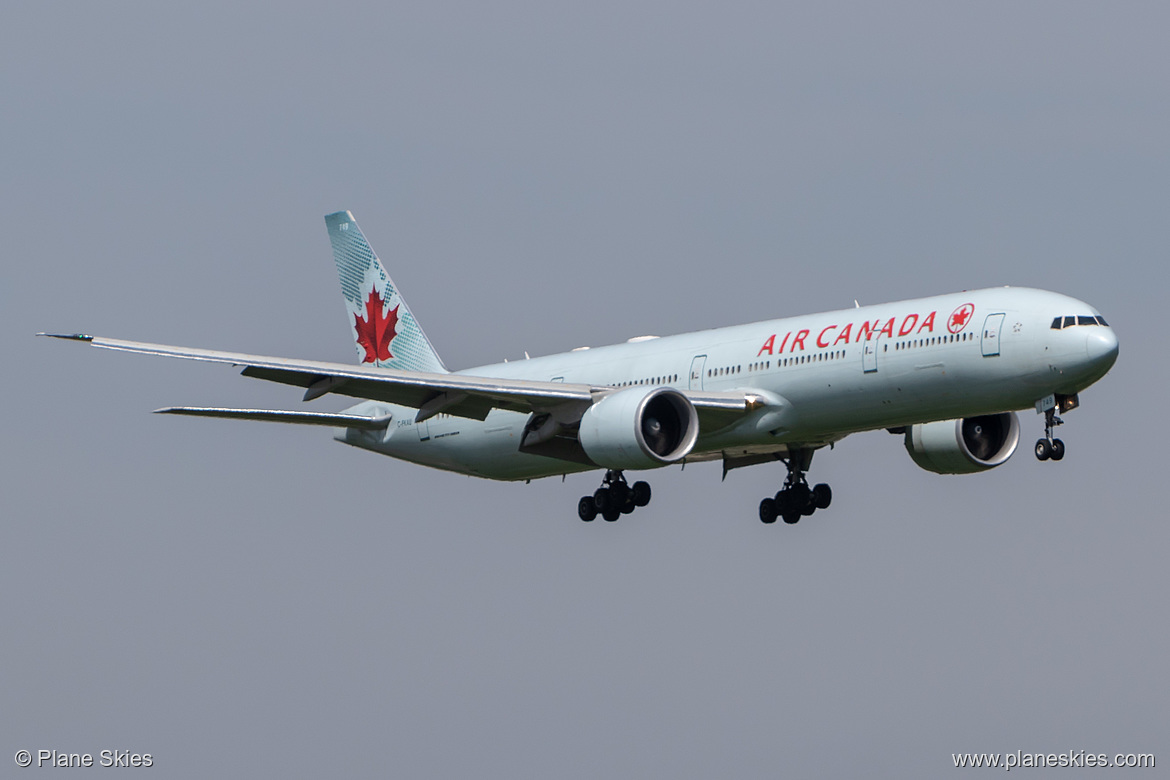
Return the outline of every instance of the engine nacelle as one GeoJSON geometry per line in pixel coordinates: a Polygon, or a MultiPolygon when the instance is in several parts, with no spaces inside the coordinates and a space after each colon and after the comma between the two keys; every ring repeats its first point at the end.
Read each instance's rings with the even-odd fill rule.
{"type": "Polygon", "coordinates": [[[940,474],[957,474],[983,471],[1002,464],[1014,453],[1019,441],[1019,423],[1014,411],[977,417],[948,420],[910,426],[905,432],[905,446],[915,463],[922,468],[940,474]]]}
{"type": "Polygon", "coordinates": [[[697,439],[699,427],[697,413],[692,403],[679,391],[664,387],[649,390],[634,387],[608,395],[588,409],[581,418],[578,436],[582,448],[593,462],[608,469],[641,469],[658,467],[681,460],[692,450],[697,439]]]}

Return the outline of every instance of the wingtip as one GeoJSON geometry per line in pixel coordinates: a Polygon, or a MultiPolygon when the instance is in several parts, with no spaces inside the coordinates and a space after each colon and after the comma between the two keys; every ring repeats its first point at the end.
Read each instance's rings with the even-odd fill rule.
{"type": "Polygon", "coordinates": [[[90,335],[81,333],[65,334],[38,332],[37,336],[87,342],[92,342],[94,337],[90,335]]]}

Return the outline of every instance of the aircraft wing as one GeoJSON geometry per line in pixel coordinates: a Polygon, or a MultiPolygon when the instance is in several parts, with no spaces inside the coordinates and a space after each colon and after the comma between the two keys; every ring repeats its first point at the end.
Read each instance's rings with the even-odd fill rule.
{"type": "MultiPolygon", "coordinates": [[[[503,379],[447,373],[429,373],[254,355],[113,339],[80,334],[46,334],[42,335],[87,343],[98,348],[199,361],[243,366],[242,375],[305,388],[305,400],[311,400],[328,393],[401,405],[418,409],[417,420],[422,422],[440,412],[482,421],[493,408],[525,413],[543,412],[566,405],[580,405],[583,411],[597,399],[614,391],[613,387],[517,379],[503,379]]],[[[755,408],[755,396],[745,393],[685,392],[702,415],[724,421],[755,408]]],[[[302,422],[292,416],[287,421],[302,422]]]]}
{"type": "Polygon", "coordinates": [[[592,403],[594,392],[608,390],[587,385],[418,372],[253,355],[121,340],[78,334],[41,334],[83,342],[99,348],[207,362],[243,366],[242,375],[305,388],[305,401],[329,393],[418,408],[423,420],[440,412],[483,421],[492,407],[522,412],[543,410],[569,402],[592,403]]]}

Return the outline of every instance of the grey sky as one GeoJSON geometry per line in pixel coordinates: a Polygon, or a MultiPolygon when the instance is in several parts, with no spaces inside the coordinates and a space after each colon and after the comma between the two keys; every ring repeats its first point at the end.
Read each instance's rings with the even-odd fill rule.
{"type": "MultiPolygon", "coordinates": [[[[1170,646],[1162,426],[1170,118],[1164,3],[803,4],[283,4],[280,10],[212,2],[189,8],[120,3],[10,5],[0,12],[0,220],[4,249],[0,312],[6,440],[0,450],[0,622],[5,628],[0,680],[0,762],[20,749],[151,752],[156,776],[648,777],[936,777],[951,771],[953,751],[1151,752],[1170,765],[1170,646]],[[996,284],[1050,288],[1093,302],[1119,331],[1121,359],[1060,429],[1070,453],[1060,465],[1037,463],[1024,446],[1007,465],[983,475],[943,478],[916,469],[895,436],[857,435],[815,457],[811,477],[834,485],[834,507],[795,527],[764,527],[754,518],[758,499],[778,488],[781,468],[760,466],[721,477],[717,464],[652,472],[653,504],[616,525],[578,522],[574,505],[597,475],[512,486],[441,474],[340,446],[318,429],[150,416],[170,404],[298,407],[300,394],[217,367],[114,354],[31,338],[43,329],[348,362],[354,357],[321,215],[351,208],[450,368],[627,339],[996,284]]],[[[1041,418],[1024,412],[1025,446],[1041,432],[1041,418]]]]}

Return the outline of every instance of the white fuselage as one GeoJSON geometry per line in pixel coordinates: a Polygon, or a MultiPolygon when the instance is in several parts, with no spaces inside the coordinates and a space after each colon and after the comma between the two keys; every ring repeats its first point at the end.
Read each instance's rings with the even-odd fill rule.
{"type": "MultiPolygon", "coordinates": [[[[1117,340],[1111,328],[1097,323],[1053,329],[1054,317],[1099,315],[1093,307],[1065,295],[1026,288],[994,288],[807,315],[630,342],[469,369],[459,374],[624,387],[630,385],[710,391],[751,390],[770,400],[766,406],[717,431],[703,431],[689,461],[783,450],[792,445],[819,447],[855,432],[1023,409],[1052,394],[1073,395],[1104,376],[1117,356],[1117,340]]],[[[415,409],[370,401],[352,407],[356,414],[394,414],[392,424],[383,432],[338,431],[339,441],[420,464],[493,479],[519,480],[582,471],[597,467],[521,452],[519,446],[529,415],[496,409],[482,421],[443,415],[415,424],[415,409]]]]}

